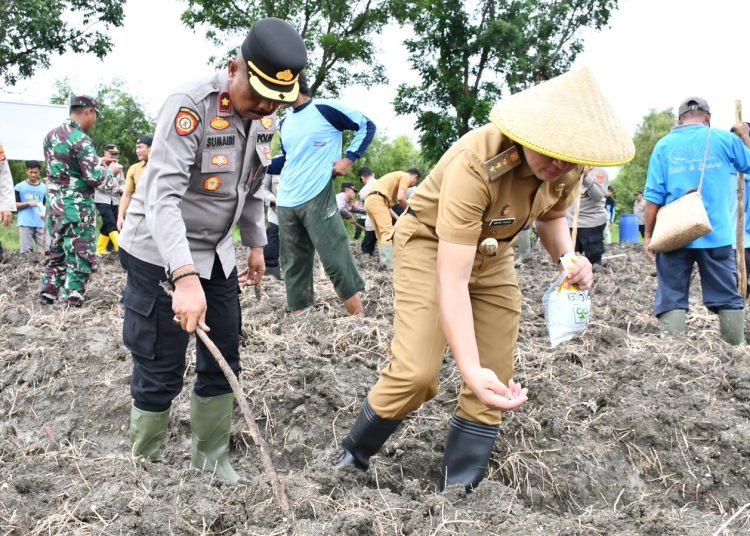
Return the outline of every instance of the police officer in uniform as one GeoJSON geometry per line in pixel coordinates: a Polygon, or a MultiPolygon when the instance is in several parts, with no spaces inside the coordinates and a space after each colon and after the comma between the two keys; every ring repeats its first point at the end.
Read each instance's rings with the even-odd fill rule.
{"type": "Polygon", "coordinates": [[[108,246],[110,241],[115,252],[119,250],[119,234],[117,226],[117,218],[119,207],[120,197],[125,185],[125,176],[118,161],[119,155],[119,148],[114,144],[106,144],[104,157],[117,163],[119,169],[115,176],[117,180],[111,189],[106,189],[102,187],[98,187],[95,191],[94,196],[94,201],[97,211],[101,217],[102,221],[96,245],[96,255],[106,255],[108,246]]]}
{"type": "MultiPolygon", "coordinates": [[[[614,116],[589,72],[585,69],[563,75],[500,101],[491,114],[492,123],[468,132],[447,151],[409,201],[408,213],[398,220],[393,240],[394,258],[395,313],[392,358],[369,393],[354,424],[342,444],[344,455],[337,467],[353,466],[366,471],[370,460],[407,415],[438,394],[438,379],[446,344],[450,346],[463,380],[457,409],[452,419],[441,466],[439,488],[460,484],[470,491],[484,478],[503,412],[513,410],[525,403],[528,394],[512,378],[522,299],[515,276],[512,244],[516,235],[534,220],[545,248],[556,259],[573,250],[564,212],[579,193],[580,163],[603,166],[624,164],[633,158],[634,148],[628,132],[614,116]]],[[[591,264],[582,256],[568,276],[568,283],[587,289],[593,280],[591,264]]]]}
{"type": "MultiPolygon", "coordinates": [[[[240,373],[239,340],[241,321],[238,284],[258,284],[264,272],[263,247],[266,243],[263,202],[253,195],[260,186],[270,159],[270,145],[275,126],[274,113],[280,104],[294,102],[298,93],[298,77],[308,58],[300,35],[286,22],[271,17],[255,22],[235,60],[228,61],[228,69],[179,89],[170,96],[160,111],[148,166],[131,202],[120,239],[120,259],[129,276],[122,302],[125,308],[123,338],[133,357],[131,388],[133,400],[130,430],[133,455],[157,459],[165,437],[171,402],[181,392],[189,334],[199,326],[208,332],[236,374],[240,373]],[[246,272],[237,274],[232,228],[239,225],[243,245],[249,248],[246,272]],[[159,285],[166,280],[175,286],[171,299],[159,285]],[[181,324],[172,321],[177,314],[181,324]]],[[[197,341],[197,379],[191,399],[192,465],[234,482],[239,478],[228,460],[230,424],[234,399],[230,386],[205,346],[197,341]]]]}

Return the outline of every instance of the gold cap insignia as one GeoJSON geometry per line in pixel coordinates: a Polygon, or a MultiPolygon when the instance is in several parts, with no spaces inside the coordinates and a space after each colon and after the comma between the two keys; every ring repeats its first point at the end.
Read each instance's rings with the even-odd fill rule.
{"type": "Polygon", "coordinates": [[[276,73],[276,78],[287,82],[292,80],[294,77],[290,69],[286,69],[286,70],[276,73]]]}

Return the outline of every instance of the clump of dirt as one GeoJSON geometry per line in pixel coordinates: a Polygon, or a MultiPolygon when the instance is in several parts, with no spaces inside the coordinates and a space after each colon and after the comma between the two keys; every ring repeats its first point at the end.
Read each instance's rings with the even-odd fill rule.
{"type": "MultiPolygon", "coordinates": [[[[130,358],[121,341],[121,294],[126,278],[114,256],[105,257],[89,285],[88,300],[83,310],[38,305],[36,294],[42,269],[37,258],[12,255],[0,268],[0,524],[3,534],[178,534],[421,535],[454,534],[667,535],[746,534],[750,531],[750,365],[747,348],[731,348],[719,339],[717,318],[698,305],[699,289],[694,283],[687,335],[681,339],[661,339],[651,310],[656,283],[654,269],[635,248],[612,246],[606,267],[597,271],[592,325],[581,338],[550,349],[542,315],[541,298],[556,269],[539,250],[518,272],[525,300],[517,356],[517,377],[529,390],[529,403],[506,416],[493,455],[489,478],[471,496],[456,488],[437,494],[435,482],[449,422],[461,380],[449,355],[443,369],[440,395],[406,421],[365,472],[331,470],[339,445],[389,354],[393,293],[390,274],[377,268],[374,258],[356,256],[369,287],[364,295],[367,319],[349,319],[319,269],[316,306],[298,318],[284,312],[284,283],[265,278],[260,304],[251,291],[243,293],[242,385],[294,508],[293,524],[283,517],[264,474],[257,452],[237,412],[232,435],[233,465],[245,479],[237,486],[190,468],[189,390],[175,400],[162,462],[152,463],[131,459],[128,435],[130,358]]],[[[187,386],[195,378],[192,365],[187,372],[187,386]]]]}

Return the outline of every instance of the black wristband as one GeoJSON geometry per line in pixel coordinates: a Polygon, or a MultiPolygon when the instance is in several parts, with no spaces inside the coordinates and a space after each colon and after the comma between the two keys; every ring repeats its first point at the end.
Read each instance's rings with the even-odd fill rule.
{"type": "Polygon", "coordinates": [[[196,276],[200,277],[200,273],[196,271],[189,271],[184,273],[183,273],[175,277],[172,277],[172,283],[173,285],[179,280],[186,277],[195,275],[196,276]]]}

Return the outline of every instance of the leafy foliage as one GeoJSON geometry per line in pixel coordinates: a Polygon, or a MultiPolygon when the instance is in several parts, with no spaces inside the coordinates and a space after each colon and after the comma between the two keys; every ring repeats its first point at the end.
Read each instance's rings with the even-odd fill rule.
{"type": "Polygon", "coordinates": [[[671,108],[659,112],[652,110],[646,115],[636,131],[634,138],[634,143],[636,151],[634,159],[626,165],[611,184],[618,208],[618,213],[632,213],[632,209],[636,191],[644,191],[650,156],[656,143],[669,132],[677,121],[671,108]]]}
{"type": "Polygon", "coordinates": [[[79,53],[92,53],[101,59],[111,50],[112,45],[108,32],[111,28],[123,25],[123,0],[0,0],[0,73],[5,83],[12,86],[21,79],[31,77],[37,68],[49,67],[51,54],[56,53],[61,54],[67,51],[79,53]]]}
{"type": "MultiPolygon", "coordinates": [[[[102,85],[97,88],[95,98],[99,101],[101,114],[95,126],[89,133],[95,144],[99,153],[102,154],[106,144],[114,143],[120,148],[120,161],[126,168],[137,161],[135,146],[138,137],[144,134],[153,134],[155,126],[155,120],[148,115],[136,98],[127,92],[123,82],[115,79],[110,85],[102,85]]],[[[52,104],[68,104],[72,90],[68,79],[56,81],[56,93],[51,99],[52,104]]]]}
{"type": "Polygon", "coordinates": [[[460,0],[393,0],[394,13],[398,21],[412,26],[415,37],[405,42],[413,69],[419,73],[419,83],[400,85],[394,105],[398,114],[416,114],[421,145],[426,157],[434,161],[458,138],[473,128],[486,123],[491,106],[507,91],[514,92],[567,71],[583,47],[579,31],[585,27],[600,29],[605,26],[617,4],[617,0],[482,0],[471,2],[460,0]]]}
{"type": "Polygon", "coordinates": [[[266,17],[276,17],[287,21],[294,26],[303,38],[308,48],[309,62],[307,71],[312,95],[323,93],[336,96],[342,87],[356,81],[367,86],[374,82],[384,80],[384,69],[375,59],[374,35],[385,25],[389,17],[388,0],[366,0],[353,2],[349,0],[282,0],[274,2],[267,0],[187,0],[188,7],[182,16],[183,23],[193,29],[203,25],[209,28],[205,34],[218,46],[230,43],[233,48],[239,45],[255,20],[266,17]]]}

